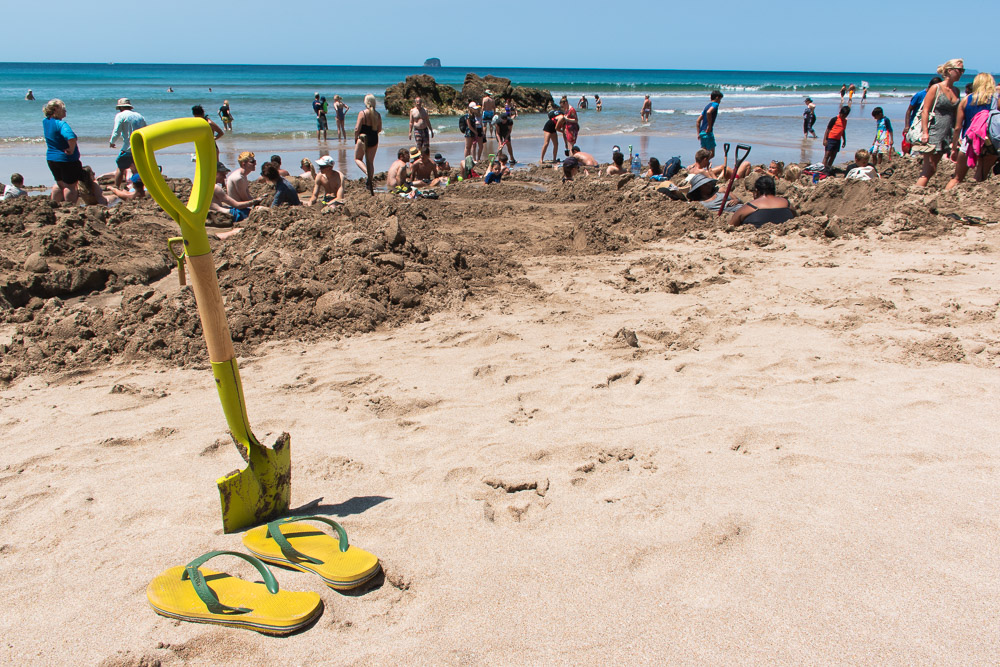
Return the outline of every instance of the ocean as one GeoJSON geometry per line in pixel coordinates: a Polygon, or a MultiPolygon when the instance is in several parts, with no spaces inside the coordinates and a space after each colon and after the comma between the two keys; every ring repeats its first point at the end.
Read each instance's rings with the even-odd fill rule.
{"type": "MultiPolygon", "coordinates": [[[[386,169],[400,146],[409,145],[407,118],[387,115],[380,101],[386,88],[412,74],[429,73],[438,81],[460,89],[467,72],[510,78],[514,84],[549,89],[557,100],[564,93],[575,106],[582,94],[588,97],[591,109],[581,111],[580,147],[607,162],[613,145],[633,145],[643,157],[680,155],[687,165],[698,147],[695,123],[713,88],[725,94],[716,128],[718,142],[749,143],[755,147],[750,160],[817,161],[823,156],[819,141],[802,139],[801,117],[805,95],[817,102],[817,131],[821,136],[827,120],[837,113],[840,85],[853,83],[859,87],[848,129],[848,146],[842,157],[870,144],[875,127],[869,109],[880,105],[894,122],[898,137],[908,97],[925,86],[931,74],[512,68],[205,65],[1,63],[0,68],[0,182],[12,171],[21,171],[28,184],[51,184],[41,136],[42,104],[55,96],[67,103],[67,120],[80,138],[83,161],[100,173],[112,170],[116,151],[107,147],[118,97],[128,97],[149,123],[190,115],[191,105],[201,104],[214,119],[223,100],[228,100],[235,118],[234,131],[219,142],[222,159],[234,167],[237,153],[251,149],[260,155],[281,154],[284,166],[296,174],[299,159],[330,154],[351,179],[362,175],[353,162],[353,143],[337,141],[332,112],[329,142],[317,142],[311,102],[316,91],[329,98],[339,93],[351,108],[347,122],[349,137],[366,93],[376,94],[385,127],[376,167],[386,169]],[[650,94],[654,112],[650,123],[640,123],[639,111],[645,94],[650,94]],[[862,108],[859,103],[861,81],[869,82],[868,103],[862,108]],[[594,111],[594,94],[603,100],[603,113],[594,111]],[[36,102],[24,101],[27,90],[32,88],[36,102]]],[[[520,162],[538,162],[544,121],[540,114],[521,114],[515,124],[513,144],[520,162]]],[[[451,159],[460,157],[464,146],[456,117],[432,117],[438,136],[431,146],[451,159]]],[[[190,169],[187,149],[181,147],[160,157],[167,174],[190,169]]]]}

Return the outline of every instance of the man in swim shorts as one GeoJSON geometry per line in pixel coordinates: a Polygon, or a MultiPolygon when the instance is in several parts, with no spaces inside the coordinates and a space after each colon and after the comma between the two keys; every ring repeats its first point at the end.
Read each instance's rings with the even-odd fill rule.
{"type": "Polygon", "coordinates": [[[650,97],[647,93],[644,100],[641,111],[641,118],[642,122],[648,122],[651,114],[651,102],[650,97]]]}
{"type": "Polygon", "coordinates": [[[710,102],[703,110],[696,123],[701,147],[711,152],[711,158],[715,156],[716,141],[714,135],[714,126],[723,95],[720,91],[716,90],[710,94],[710,102]]]}
{"type": "Polygon", "coordinates": [[[496,133],[493,127],[493,120],[495,113],[495,102],[492,97],[492,92],[487,88],[482,103],[482,119],[486,137],[496,133]]]}
{"type": "Polygon", "coordinates": [[[334,169],[334,159],[328,155],[318,158],[315,164],[320,169],[315,178],[314,190],[305,205],[311,206],[317,199],[321,199],[324,204],[328,204],[332,202],[341,202],[343,198],[343,177],[341,173],[334,169]]]}
{"type": "Polygon", "coordinates": [[[414,107],[410,110],[409,117],[409,138],[414,140],[418,149],[430,148],[430,138],[433,137],[433,128],[430,121],[428,112],[422,105],[422,98],[418,96],[414,101],[414,107]]]}

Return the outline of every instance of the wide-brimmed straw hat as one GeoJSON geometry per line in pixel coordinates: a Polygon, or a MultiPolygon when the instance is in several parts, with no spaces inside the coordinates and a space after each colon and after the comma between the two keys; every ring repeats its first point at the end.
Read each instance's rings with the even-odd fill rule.
{"type": "Polygon", "coordinates": [[[119,98],[116,105],[116,108],[121,109],[125,108],[129,109],[133,108],[132,104],[128,98],[119,98]]]}

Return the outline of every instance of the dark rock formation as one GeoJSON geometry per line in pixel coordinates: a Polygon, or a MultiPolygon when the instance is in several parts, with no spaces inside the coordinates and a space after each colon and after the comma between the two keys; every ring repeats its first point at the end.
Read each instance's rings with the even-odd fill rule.
{"type": "Polygon", "coordinates": [[[424,63],[424,67],[442,67],[441,62],[439,58],[427,58],[424,63]]]}
{"type": "Polygon", "coordinates": [[[497,102],[497,107],[502,107],[504,98],[510,96],[520,112],[543,112],[555,107],[550,91],[512,85],[509,79],[488,75],[484,78],[470,72],[466,76],[462,90],[458,91],[450,86],[439,84],[429,75],[418,75],[408,76],[405,81],[392,86],[385,91],[384,105],[388,113],[394,115],[408,115],[415,97],[420,96],[430,115],[457,115],[465,112],[470,101],[482,102],[486,90],[490,90],[497,102]]]}

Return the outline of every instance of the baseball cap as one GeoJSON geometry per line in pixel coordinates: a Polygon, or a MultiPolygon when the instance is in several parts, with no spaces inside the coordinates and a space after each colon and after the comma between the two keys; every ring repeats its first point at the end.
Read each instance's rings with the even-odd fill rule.
{"type": "Polygon", "coordinates": [[[471,109],[478,109],[480,108],[478,104],[474,101],[469,103],[468,108],[471,109]]]}
{"type": "Polygon", "coordinates": [[[228,172],[229,170],[223,162],[219,161],[217,163],[217,172],[228,172]]]}
{"type": "Polygon", "coordinates": [[[134,184],[139,185],[143,185],[143,183],[139,174],[135,174],[130,177],[130,181],[134,184]]]}
{"type": "Polygon", "coordinates": [[[321,168],[334,165],[334,160],[331,156],[327,155],[319,158],[315,163],[317,167],[321,168]]]}
{"type": "Polygon", "coordinates": [[[410,160],[417,160],[420,156],[420,152],[418,148],[414,146],[409,149],[410,160]]]}
{"type": "Polygon", "coordinates": [[[117,100],[116,108],[129,108],[129,109],[133,108],[131,103],[129,99],[124,97],[117,100]]]}

